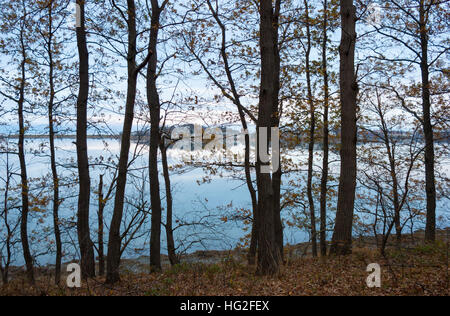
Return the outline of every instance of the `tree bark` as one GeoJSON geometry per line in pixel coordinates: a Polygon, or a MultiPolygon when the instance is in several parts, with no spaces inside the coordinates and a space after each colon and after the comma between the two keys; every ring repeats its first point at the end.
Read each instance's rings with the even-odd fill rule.
{"type": "Polygon", "coordinates": [[[425,240],[428,242],[435,242],[436,211],[436,195],[434,163],[435,156],[434,151],[434,140],[433,129],[431,121],[431,111],[430,88],[429,75],[428,52],[428,34],[426,12],[424,5],[424,1],[420,0],[419,4],[420,26],[421,61],[420,68],[421,68],[422,90],[423,129],[425,141],[425,171],[426,189],[427,211],[426,217],[425,240]]]}
{"type": "Polygon", "coordinates": [[[158,61],[157,48],[161,8],[159,7],[158,0],[151,0],[152,10],[150,38],[148,50],[151,57],[148,64],[147,73],[147,99],[150,112],[151,127],[150,134],[149,164],[150,192],[152,212],[151,217],[150,259],[150,265],[151,271],[160,271],[161,267],[160,244],[162,211],[160,193],[160,188],[158,166],[158,150],[161,139],[160,130],[160,102],[159,95],[156,84],[157,76],[157,65],[158,61]]]}
{"type": "Polygon", "coordinates": [[[261,275],[273,275],[279,272],[280,253],[276,243],[275,228],[275,220],[276,214],[274,197],[277,192],[274,191],[274,185],[270,174],[261,172],[261,168],[270,164],[263,161],[259,152],[259,148],[263,141],[268,143],[268,139],[261,139],[260,129],[263,128],[267,129],[267,135],[270,135],[270,128],[278,117],[279,68],[278,33],[278,26],[279,0],[276,4],[275,13],[271,0],[262,0],[260,3],[260,38],[261,60],[261,83],[259,99],[258,119],[257,126],[257,140],[258,148],[256,169],[257,173],[258,199],[258,258],[257,273],[261,275]]]}
{"type": "Polygon", "coordinates": [[[239,112],[242,126],[245,132],[247,131],[244,136],[245,148],[245,152],[244,165],[247,187],[249,191],[252,203],[252,214],[253,214],[249,251],[247,259],[249,265],[253,265],[256,263],[256,259],[258,240],[258,221],[257,223],[258,215],[257,216],[258,208],[258,203],[256,191],[253,185],[252,181],[250,165],[250,137],[248,132],[248,128],[244,113],[240,108],[239,112]]]}
{"type": "MultiPolygon", "coordinates": [[[[280,71],[281,65],[279,47],[278,39],[279,39],[278,31],[279,25],[279,17],[281,4],[280,0],[275,1],[275,6],[273,10],[273,19],[272,26],[274,41],[273,47],[274,49],[274,71],[273,75],[274,77],[273,81],[274,87],[274,96],[272,100],[272,121],[271,126],[279,129],[280,121],[279,99],[280,81],[280,71]]],[[[274,194],[274,226],[275,242],[278,253],[278,259],[283,263],[284,256],[283,229],[281,215],[281,179],[282,175],[281,156],[281,152],[278,155],[278,161],[276,164],[280,167],[272,173],[272,187],[274,194]]],[[[281,151],[280,142],[278,140],[278,147],[281,151]]]]}
{"type": "Polygon", "coordinates": [[[55,96],[54,77],[53,48],[52,46],[53,36],[53,6],[48,4],[48,13],[49,21],[47,45],[47,51],[49,59],[49,74],[50,96],[48,106],[49,137],[51,166],[53,186],[53,220],[55,240],[56,249],[55,270],[55,284],[60,284],[61,272],[62,248],[61,235],[59,225],[59,208],[60,204],[59,191],[59,179],[56,162],[55,137],[54,124],[55,120],[54,113],[54,100],[55,96]]]}
{"type": "Polygon", "coordinates": [[[111,222],[109,235],[107,261],[107,272],[106,283],[113,284],[120,280],[119,270],[121,253],[121,244],[122,240],[120,230],[123,214],[125,190],[127,179],[129,153],[131,142],[131,133],[134,117],[134,110],[135,104],[137,79],[138,73],[141,67],[136,67],[136,57],[137,53],[136,42],[137,38],[136,23],[136,9],[134,0],[127,0],[128,12],[127,24],[128,28],[127,68],[128,72],[127,87],[127,93],[124,122],[121,141],[121,147],[119,161],[117,181],[113,215],[111,222]]]}
{"type": "Polygon", "coordinates": [[[279,162],[278,161],[279,169],[273,173],[272,178],[272,186],[274,194],[273,198],[274,206],[273,204],[274,222],[274,228],[275,246],[278,252],[278,256],[281,263],[284,259],[284,243],[283,226],[281,216],[281,179],[282,175],[281,166],[281,158],[279,162]]]}
{"type": "Polygon", "coordinates": [[[98,255],[99,275],[102,276],[105,274],[104,245],[104,227],[103,223],[104,219],[104,213],[105,203],[103,191],[103,175],[100,175],[98,194],[98,203],[99,201],[98,210],[98,255]]]}
{"type": "MultiPolygon", "coordinates": [[[[34,275],[33,260],[29,246],[28,233],[29,196],[29,184],[27,174],[27,169],[24,145],[25,132],[24,115],[25,90],[26,76],[26,71],[25,67],[27,58],[23,26],[20,33],[21,57],[22,58],[20,67],[21,73],[21,77],[19,89],[18,110],[19,135],[18,144],[18,154],[20,166],[21,188],[21,194],[22,204],[20,229],[22,246],[28,279],[30,283],[34,284],[34,275]]],[[[23,19],[25,20],[26,16],[25,13],[23,19]]],[[[24,21],[23,25],[25,25],[25,21],[24,21]]]]}
{"type": "Polygon", "coordinates": [[[83,278],[95,277],[95,261],[93,247],[93,243],[90,236],[89,217],[90,191],[90,182],[89,165],[87,147],[87,104],[89,92],[89,56],[87,48],[85,25],[85,1],[81,0],[77,0],[80,10],[80,27],[76,28],[79,59],[79,76],[80,84],[77,102],[77,133],[76,137],[77,157],[79,177],[79,188],[78,205],[77,228],[81,259],[81,270],[83,278]]]}
{"type": "Polygon", "coordinates": [[[314,153],[314,145],[315,141],[314,137],[315,131],[315,110],[311,84],[311,80],[310,57],[312,45],[311,44],[311,35],[310,26],[309,9],[307,1],[304,0],[306,24],[307,42],[305,69],[306,69],[307,94],[310,118],[309,138],[308,153],[308,165],[307,188],[307,193],[310,212],[311,235],[312,253],[313,257],[317,257],[317,248],[316,227],[315,208],[312,190],[313,167],[314,153]]]}
{"type": "Polygon", "coordinates": [[[328,0],[324,0],[324,6],[323,29],[322,58],[323,83],[324,95],[323,127],[323,151],[322,172],[320,190],[320,252],[322,257],[327,255],[326,233],[327,225],[326,227],[327,205],[327,192],[328,188],[327,184],[328,180],[329,162],[329,123],[328,119],[329,109],[329,86],[327,58],[327,48],[328,36],[327,32],[328,24],[328,0]]]}
{"type": "Polygon", "coordinates": [[[340,88],[341,110],[341,148],[340,153],[341,159],[337,209],[335,226],[332,239],[332,244],[330,249],[330,253],[336,255],[345,255],[351,253],[352,233],[352,228],[354,208],[356,181],[356,145],[357,141],[356,116],[356,108],[357,86],[354,65],[356,34],[355,28],[356,16],[356,10],[352,0],[340,0],[342,30],[341,35],[341,42],[339,50],[340,54],[340,88]]]}
{"type": "Polygon", "coordinates": [[[169,260],[172,266],[177,264],[180,262],[176,254],[175,247],[173,232],[173,201],[171,187],[170,177],[167,156],[167,148],[164,141],[163,137],[160,144],[160,149],[162,158],[163,176],[164,174],[166,197],[167,217],[165,226],[167,243],[168,253],[169,260]]]}

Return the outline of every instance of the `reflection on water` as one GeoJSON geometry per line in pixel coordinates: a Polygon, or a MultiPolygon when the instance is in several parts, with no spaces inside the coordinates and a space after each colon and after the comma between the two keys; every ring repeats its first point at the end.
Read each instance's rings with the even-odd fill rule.
{"type": "MultiPolygon", "coordinates": [[[[189,165],[181,167],[184,163],[179,150],[168,150],[174,202],[173,208],[174,216],[174,226],[181,226],[175,230],[176,243],[182,250],[193,251],[203,249],[218,249],[222,250],[234,248],[248,232],[241,221],[223,220],[240,214],[238,210],[252,208],[242,169],[233,174],[223,170],[211,176],[202,168],[189,165]]],[[[75,244],[76,240],[75,220],[77,195],[77,187],[74,182],[77,174],[75,145],[72,139],[57,139],[57,151],[58,171],[62,180],[61,193],[63,199],[60,210],[62,220],[65,256],[65,261],[77,256],[75,244]]],[[[97,218],[96,213],[98,204],[96,193],[100,175],[104,175],[105,187],[103,191],[107,191],[114,174],[113,166],[119,155],[120,143],[117,139],[88,139],[88,150],[92,165],[91,170],[92,187],[91,212],[92,240],[96,241],[97,218]]],[[[129,182],[126,194],[127,200],[124,217],[125,221],[132,219],[135,211],[134,206],[140,202],[147,207],[150,203],[148,184],[148,148],[135,142],[130,150],[130,158],[133,162],[130,168],[129,182]]],[[[32,181],[32,194],[41,197],[50,191],[49,183],[41,180],[50,174],[50,164],[46,139],[28,139],[27,144],[27,158],[28,174],[32,181]]],[[[30,229],[31,241],[34,253],[39,255],[38,262],[43,264],[52,262],[54,255],[47,250],[53,248],[52,235],[51,202],[32,214],[30,221],[30,229]]],[[[148,254],[149,230],[149,217],[136,235],[136,240],[130,242],[124,257],[135,257],[148,254]]],[[[307,232],[285,225],[285,242],[290,244],[307,241],[309,237],[307,232]]],[[[301,191],[306,182],[300,179],[305,175],[301,170],[306,169],[301,167],[299,171],[283,176],[283,189],[291,189],[288,185],[298,184],[295,189],[301,191]]],[[[289,153],[290,160],[294,163],[307,162],[307,153],[303,148],[289,153]]],[[[217,160],[218,154],[212,157],[200,152],[188,154],[195,160],[211,162],[217,160]]],[[[330,174],[337,174],[339,169],[336,153],[330,156],[330,174]]],[[[113,200],[109,200],[105,212],[105,224],[108,228],[112,212],[113,200]]],[[[19,165],[16,156],[9,156],[10,163],[17,171],[19,165]]],[[[165,197],[164,180],[161,175],[160,183],[163,202],[165,197]]],[[[4,170],[5,162],[5,155],[1,155],[0,170],[4,170]]],[[[163,250],[165,245],[165,231],[161,233],[163,250]]],[[[21,264],[20,251],[14,264],[21,264]]],[[[320,166],[320,151],[318,151],[316,166],[320,166]]],[[[289,219],[290,213],[284,210],[284,218],[289,219]]],[[[444,170],[448,174],[450,164],[446,164],[444,170]]],[[[244,148],[235,148],[237,154],[244,148]]],[[[14,147],[15,139],[9,144],[14,147]]],[[[330,211],[330,219],[334,216],[330,211]]]]}

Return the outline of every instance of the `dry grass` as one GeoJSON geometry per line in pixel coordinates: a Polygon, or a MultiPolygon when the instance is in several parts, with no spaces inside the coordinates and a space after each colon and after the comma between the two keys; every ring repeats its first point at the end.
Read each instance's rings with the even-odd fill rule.
{"type": "Polygon", "coordinates": [[[52,285],[51,276],[40,276],[35,286],[29,286],[23,277],[19,277],[0,288],[0,295],[119,295],[208,296],[215,295],[234,296],[309,295],[436,295],[449,296],[449,272],[448,245],[442,242],[432,246],[419,246],[411,249],[389,250],[387,258],[380,257],[376,251],[366,248],[355,249],[352,255],[347,257],[291,259],[283,266],[279,275],[275,277],[263,277],[255,276],[254,268],[244,264],[242,259],[231,256],[217,264],[182,264],[155,274],[145,274],[129,273],[123,274],[121,282],[113,287],[104,285],[104,278],[97,278],[84,283],[81,289],[69,289],[64,286],[52,285]],[[369,273],[366,270],[367,264],[376,262],[382,266],[382,288],[368,288],[365,281],[369,273]]]}

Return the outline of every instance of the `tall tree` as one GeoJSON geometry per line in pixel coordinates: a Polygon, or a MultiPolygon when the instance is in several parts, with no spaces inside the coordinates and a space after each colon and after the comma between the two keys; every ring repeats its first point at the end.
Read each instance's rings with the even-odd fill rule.
{"type": "Polygon", "coordinates": [[[127,78],[127,94],[125,108],[125,114],[121,140],[121,145],[118,170],[116,189],[113,214],[110,227],[108,244],[107,265],[107,275],[106,282],[112,284],[118,281],[120,277],[119,272],[122,238],[120,232],[124,205],[125,191],[127,180],[129,151],[131,143],[131,134],[134,117],[134,113],[137,85],[137,77],[139,73],[145,66],[150,58],[149,54],[139,66],[136,62],[138,52],[137,47],[136,6],[134,0],[127,0],[126,13],[113,0],[112,3],[114,7],[120,14],[125,21],[127,26],[127,52],[126,56],[128,73],[127,78]]]}
{"type": "Polygon", "coordinates": [[[429,64],[428,51],[429,39],[429,27],[428,23],[429,19],[429,11],[434,1],[419,0],[419,23],[420,45],[421,58],[420,63],[422,87],[422,101],[423,123],[423,130],[425,138],[425,171],[426,187],[427,209],[425,236],[426,241],[435,241],[436,211],[436,196],[435,173],[434,135],[431,120],[431,98],[430,93],[429,64]]]}
{"type": "Polygon", "coordinates": [[[87,47],[86,31],[85,26],[85,0],[75,0],[78,8],[76,35],[77,35],[77,43],[79,59],[79,87],[77,103],[77,127],[76,140],[77,158],[79,178],[79,191],[78,202],[77,225],[78,239],[81,257],[81,271],[84,278],[95,276],[95,261],[93,247],[93,243],[90,236],[89,216],[90,196],[90,181],[89,164],[87,148],[87,113],[89,90],[89,55],[87,47]]]}
{"type": "Polygon", "coordinates": [[[317,255],[316,221],[315,213],[315,209],[312,184],[313,174],[314,152],[315,136],[316,120],[315,116],[316,112],[313,98],[311,76],[311,62],[310,62],[312,46],[311,29],[311,21],[308,2],[304,0],[305,12],[305,21],[307,42],[305,56],[305,64],[307,87],[307,100],[309,107],[310,122],[309,127],[308,161],[307,191],[310,212],[311,230],[311,234],[312,254],[315,258],[317,255]]]}
{"type": "Polygon", "coordinates": [[[12,61],[17,63],[17,71],[14,78],[8,78],[6,71],[2,71],[1,81],[6,87],[6,91],[11,90],[10,94],[1,90],[0,94],[17,105],[18,139],[18,154],[20,169],[21,210],[20,233],[22,247],[28,279],[30,283],[34,283],[34,276],[33,259],[30,248],[28,236],[28,218],[30,210],[29,183],[25,151],[25,135],[28,128],[25,118],[26,108],[26,91],[29,84],[28,82],[29,76],[28,72],[31,64],[33,64],[30,51],[33,45],[34,39],[30,34],[34,22],[33,19],[35,12],[30,12],[32,11],[24,0],[17,0],[4,3],[2,3],[2,30],[7,36],[6,40],[9,40],[10,45],[1,44],[2,52],[5,54],[13,57],[12,61]]]}
{"type": "Polygon", "coordinates": [[[327,57],[328,43],[328,0],[323,0],[323,12],[322,31],[323,35],[322,46],[322,65],[323,87],[324,98],[323,103],[323,133],[322,138],[323,150],[322,171],[320,189],[320,250],[321,256],[325,256],[327,253],[326,234],[327,222],[327,198],[328,184],[329,162],[329,81],[327,57]]]}
{"type": "MultiPolygon", "coordinates": [[[[221,31],[221,38],[220,53],[228,82],[230,86],[231,94],[227,94],[229,99],[231,99],[236,106],[238,111],[241,124],[244,131],[247,131],[244,136],[245,151],[244,164],[246,184],[249,191],[250,197],[252,202],[253,216],[251,235],[250,246],[248,257],[248,261],[250,265],[255,264],[257,248],[258,225],[256,211],[257,213],[257,195],[252,182],[250,159],[250,137],[248,131],[248,125],[246,115],[249,111],[242,105],[241,98],[237,90],[236,84],[230,64],[227,52],[226,28],[221,19],[218,12],[218,8],[214,9],[210,1],[208,0],[208,7],[216,22],[219,26],[221,31]]],[[[220,85],[218,81],[213,79],[217,86],[224,91],[224,87],[220,85]]],[[[252,115],[251,119],[255,119],[252,115]]]]}
{"type": "Polygon", "coordinates": [[[274,180],[269,173],[262,172],[262,168],[268,168],[271,162],[265,162],[261,154],[260,146],[267,141],[265,148],[268,149],[270,130],[277,121],[279,122],[279,115],[278,111],[280,82],[280,59],[278,43],[279,12],[280,14],[281,1],[277,0],[274,7],[271,0],[262,0],[259,7],[260,23],[261,78],[261,82],[259,100],[257,130],[257,142],[258,146],[256,166],[258,194],[258,256],[257,273],[264,275],[271,275],[279,273],[279,266],[281,258],[280,250],[277,245],[275,233],[275,219],[278,215],[279,209],[276,209],[275,196],[278,192],[279,178],[278,174],[274,175],[274,180]],[[261,135],[262,130],[266,131],[265,135],[261,135]]]}
{"type": "Polygon", "coordinates": [[[18,117],[19,129],[18,152],[20,166],[21,188],[22,204],[21,227],[21,239],[24,256],[26,264],[27,274],[28,278],[31,283],[34,283],[34,278],[33,261],[29,247],[28,234],[28,229],[29,197],[29,182],[27,172],[27,167],[25,154],[24,141],[26,132],[24,114],[25,95],[26,75],[26,64],[28,60],[26,48],[25,29],[28,17],[25,3],[22,2],[23,18],[20,22],[20,52],[21,56],[20,73],[19,98],[17,103],[18,105],[18,117]]]}
{"type": "Polygon", "coordinates": [[[148,53],[151,57],[148,63],[147,74],[147,99],[150,112],[151,125],[150,136],[149,163],[150,189],[151,204],[152,208],[151,225],[150,252],[150,265],[152,271],[161,271],[160,244],[162,209],[161,204],[158,165],[158,151],[161,139],[160,128],[160,113],[161,105],[156,83],[158,75],[157,73],[158,59],[157,51],[158,37],[160,26],[160,16],[169,0],[166,0],[159,6],[158,0],[151,0],[151,22],[150,39],[148,49],[148,53]]]}
{"type": "MultiPolygon", "coordinates": [[[[272,28],[270,35],[265,33],[264,37],[272,37],[272,42],[271,52],[265,51],[267,54],[264,65],[261,58],[261,82],[263,82],[262,76],[262,72],[263,67],[267,67],[268,75],[271,70],[268,64],[273,55],[273,95],[271,95],[271,103],[272,101],[271,127],[278,130],[280,126],[281,114],[280,89],[281,62],[280,53],[279,28],[280,28],[280,16],[282,0],[275,0],[272,11],[272,28]]],[[[272,148],[272,160],[276,158],[278,161],[272,161],[273,166],[277,166],[277,170],[273,170],[272,179],[273,201],[273,211],[274,231],[276,259],[282,263],[284,259],[284,243],[283,226],[281,216],[281,183],[282,175],[281,152],[275,153],[276,148],[272,148]]],[[[277,138],[278,144],[275,144],[273,138],[271,143],[280,150],[280,134],[277,138]]],[[[264,25],[260,30],[263,28],[266,30],[266,16],[264,19],[264,25]]],[[[263,41],[261,34],[260,41],[260,46],[263,41]]],[[[261,47],[261,57],[263,52],[261,47]]],[[[260,106],[261,104],[261,94],[260,96],[260,106]]]]}
{"type": "Polygon", "coordinates": [[[53,220],[56,248],[55,271],[55,283],[59,284],[60,280],[61,268],[62,250],[61,235],[59,225],[59,207],[60,203],[59,192],[59,178],[56,163],[55,136],[55,129],[54,124],[55,120],[54,115],[55,99],[54,69],[55,65],[53,59],[53,49],[52,45],[54,28],[53,30],[53,1],[49,1],[48,8],[48,33],[49,35],[47,43],[47,49],[49,61],[49,77],[50,95],[48,105],[49,138],[50,145],[51,165],[53,185],[53,220]]]}
{"type": "Polygon", "coordinates": [[[42,59],[43,69],[39,85],[46,88],[41,91],[47,106],[47,114],[49,134],[49,141],[50,161],[52,184],[52,212],[56,250],[55,269],[55,283],[59,285],[61,272],[62,250],[61,232],[60,227],[59,210],[61,202],[60,195],[60,178],[58,172],[56,155],[55,136],[57,132],[58,118],[58,110],[63,102],[69,97],[58,98],[58,93],[63,95],[68,87],[65,76],[67,69],[64,65],[63,59],[69,58],[64,55],[64,46],[66,39],[63,30],[63,26],[67,19],[68,14],[66,9],[68,2],[64,0],[50,0],[37,3],[37,9],[40,10],[40,23],[37,29],[42,43],[36,53],[36,57],[42,59]]]}
{"type": "Polygon", "coordinates": [[[355,58],[356,30],[356,8],[353,3],[353,0],[340,0],[341,29],[341,41],[339,49],[340,57],[340,91],[341,113],[341,139],[340,158],[341,156],[339,186],[336,218],[330,251],[331,254],[340,255],[348,254],[351,252],[352,230],[356,183],[357,164],[356,157],[357,129],[356,125],[357,117],[357,87],[354,62],[355,58]]]}
{"type": "MultiPolygon", "coordinates": [[[[201,44],[205,45],[200,53],[196,52],[194,45],[190,45],[185,41],[186,46],[191,54],[195,57],[208,77],[221,92],[228,99],[236,106],[240,123],[244,132],[244,144],[245,148],[244,159],[244,163],[245,181],[249,192],[252,205],[253,216],[249,250],[247,258],[249,264],[254,265],[256,260],[258,233],[257,212],[257,193],[254,187],[252,176],[252,165],[250,159],[250,136],[248,132],[248,121],[247,116],[249,116],[251,121],[256,123],[256,119],[252,113],[242,102],[242,94],[238,92],[239,88],[239,83],[236,79],[235,71],[232,67],[233,62],[230,57],[231,46],[239,41],[234,39],[230,40],[227,37],[228,32],[226,24],[224,22],[225,18],[224,13],[228,10],[224,9],[219,13],[219,2],[214,7],[210,0],[207,0],[208,9],[214,20],[220,30],[216,41],[220,44],[216,48],[213,41],[201,44]],[[213,66],[210,61],[206,62],[202,58],[202,52],[218,51],[223,63],[216,64],[221,74],[223,68],[223,74],[226,78],[226,82],[221,82],[219,75],[214,75],[213,66]]],[[[195,41],[190,42],[195,44],[195,41]]]]}

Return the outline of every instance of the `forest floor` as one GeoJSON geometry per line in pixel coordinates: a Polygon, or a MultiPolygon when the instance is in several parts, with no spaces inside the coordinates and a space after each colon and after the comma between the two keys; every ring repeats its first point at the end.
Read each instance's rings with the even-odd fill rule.
{"type": "Polygon", "coordinates": [[[326,295],[435,295],[446,296],[450,295],[449,284],[449,248],[448,231],[439,231],[438,240],[434,245],[423,245],[419,240],[421,232],[414,233],[413,237],[405,235],[402,247],[395,247],[392,243],[388,249],[385,256],[381,256],[374,246],[374,237],[368,237],[355,239],[352,256],[313,258],[310,254],[310,247],[306,244],[285,247],[285,263],[276,277],[263,277],[255,275],[255,267],[246,265],[245,252],[241,250],[227,251],[204,251],[184,256],[182,263],[171,268],[165,259],[162,273],[147,273],[148,257],[122,260],[122,268],[121,281],[114,286],[104,285],[105,277],[98,277],[83,283],[80,289],[70,289],[65,286],[66,275],[62,275],[63,285],[57,286],[53,284],[50,270],[38,271],[37,284],[31,287],[26,281],[24,276],[17,272],[10,284],[0,286],[0,295],[57,295],[80,296],[91,295],[202,296],[219,296],[326,295]],[[365,282],[370,273],[366,271],[369,263],[378,263],[381,267],[381,288],[369,288],[365,282]]]}

